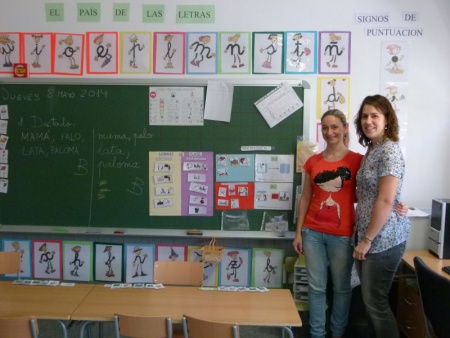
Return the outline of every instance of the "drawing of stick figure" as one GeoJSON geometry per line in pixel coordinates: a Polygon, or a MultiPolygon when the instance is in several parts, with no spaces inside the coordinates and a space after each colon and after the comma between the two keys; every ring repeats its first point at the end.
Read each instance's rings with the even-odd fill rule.
{"type": "Polygon", "coordinates": [[[270,34],[267,39],[271,41],[271,43],[265,48],[260,48],[260,53],[263,53],[265,50],[267,54],[267,59],[263,62],[262,67],[267,68],[271,68],[272,55],[276,53],[277,51],[278,35],[276,34],[270,34]]]}
{"type": "Polygon", "coordinates": [[[64,43],[67,45],[67,46],[62,53],[58,55],[58,58],[62,58],[64,56],[68,58],[70,63],[70,69],[77,69],[80,67],[76,64],[76,60],[73,56],[77,50],[78,51],[80,48],[78,45],[75,49],[72,47],[73,43],[73,39],[71,35],[70,35],[65,38],[66,39],[61,39],[59,42],[60,45],[64,43]]]}
{"type": "Polygon", "coordinates": [[[109,49],[111,46],[110,42],[105,44],[107,45],[103,46],[104,36],[104,34],[100,34],[94,38],[94,44],[98,46],[97,47],[96,51],[97,55],[94,58],[95,62],[99,60],[99,58],[104,59],[103,63],[101,65],[102,68],[106,66],[111,60],[112,56],[109,52],[109,49]]]}
{"type": "Polygon", "coordinates": [[[115,275],[112,269],[112,262],[115,258],[115,256],[112,256],[111,249],[112,251],[112,246],[108,245],[109,246],[105,246],[104,253],[108,252],[107,253],[108,257],[106,261],[105,260],[105,265],[107,265],[108,269],[107,273],[106,271],[106,276],[109,277],[114,277],[115,275]]]}
{"type": "Polygon", "coordinates": [[[295,50],[290,53],[296,56],[296,58],[290,60],[294,62],[296,67],[301,69],[305,68],[305,64],[302,61],[302,55],[309,56],[311,52],[312,51],[308,48],[303,46],[303,41],[302,39],[303,37],[301,33],[297,33],[293,36],[292,40],[295,41],[295,50]]]}
{"type": "Polygon", "coordinates": [[[341,36],[332,33],[329,34],[330,41],[328,45],[326,47],[324,51],[324,56],[325,54],[326,56],[328,51],[328,56],[330,56],[330,60],[326,63],[328,67],[336,68],[339,66],[335,63],[337,62],[337,57],[341,55],[342,55],[345,49],[343,46],[340,51],[339,48],[338,43],[341,39],[341,36]]]}
{"type": "Polygon", "coordinates": [[[208,59],[215,57],[215,53],[211,53],[211,51],[210,47],[206,46],[211,40],[211,37],[208,35],[203,35],[198,38],[199,41],[196,41],[189,46],[189,49],[194,49],[194,56],[193,60],[190,61],[190,64],[199,67],[201,62],[205,59],[205,57],[208,59]]]}
{"type": "Polygon", "coordinates": [[[0,53],[5,56],[5,60],[3,66],[4,67],[12,67],[12,63],[10,57],[15,48],[14,47],[15,41],[11,40],[8,35],[4,34],[3,34],[1,35],[0,36],[0,44],[3,46],[0,46],[0,53]]]}
{"type": "Polygon", "coordinates": [[[270,257],[272,253],[273,252],[268,251],[264,251],[264,254],[267,258],[266,262],[266,266],[263,272],[267,272],[267,273],[263,281],[269,284],[270,284],[270,278],[272,274],[275,274],[276,266],[272,266],[271,263],[270,257]]]}
{"type": "Polygon", "coordinates": [[[130,41],[133,45],[131,49],[129,50],[128,55],[132,55],[132,59],[129,63],[132,68],[138,68],[136,64],[136,48],[138,52],[142,51],[145,48],[144,44],[142,44],[142,47],[138,42],[137,44],[138,38],[136,34],[132,34],[129,38],[130,41]]]}
{"type": "Polygon", "coordinates": [[[399,56],[400,50],[401,52],[401,47],[392,43],[385,48],[388,49],[388,54],[392,55],[391,60],[386,66],[386,70],[392,73],[395,73],[400,74],[404,72],[404,70],[400,68],[399,62],[403,59],[404,56],[402,55],[399,56]]]}
{"type": "Polygon", "coordinates": [[[230,49],[230,53],[233,57],[233,63],[232,68],[236,68],[239,66],[239,68],[243,67],[244,65],[241,61],[241,57],[239,57],[245,53],[245,46],[242,46],[242,52],[241,50],[241,46],[237,43],[240,37],[240,33],[239,35],[238,33],[234,35],[229,37],[228,40],[230,42],[227,46],[224,52],[225,54],[230,49]],[[237,49],[236,53],[235,54],[235,49],[237,49]],[[239,65],[237,65],[237,61],[238,63],[239,65]]]}
{"type": "Polygon", "coordinates": [[[69,262],[69,265],[74,265],[74,269],[70,271],[70,274],[73,276],[79,277],[78,272],[79,267],[83,266],[84,262],[79,259],[79,253],[81,250],[81,246],[75,246],[70,249],[74,252],[74,257],[73,261],[69,262]]]}
{"type": "Polygon", "coordinates": [[[145,254],[142,256],[141,257],[142,249],[141,247],[135,246],[134,248],[135,258],[133,262],[133,267],[136,267],[135,274],[131,277],[133,278],[137,277],[139,274],[139,269],[140,271],[140,275],[143,276],[147,276],[147,274],[143,272],[143,264],[148,256],[149,255],[145,254]]]}
{"type": "Polygon", "coordinates": [[[39,251],[43,252],[41,255],[41,257],[39,263],[43,263],[41,262],[47,263],[47,267],[45,271],[48,274],[55,272],[56,270],[53,268],[52,261],[54,257],[55,252],[48,252],[47,245],[46,243],[45,243],[40,246],[39,251]]]}
{"type": "Polygon", "coordinates": [[[172,42],[171,44],[174,35],[170,34],[166,34],[163,40],[167,42],[167,51],[163,58],[164,61],[167,60],[167,63],[165,67],[167,69],[172,69],[173,67],[172,60],[174,53],[175,55],[176,50],[175,47],[172,51],[172,42]]]}
{"type": "Polygon", "coordinates": [[[22,260],[24,252],[23,248],[22,250],[19,243],[20,242],[15,241],[10,244],[13,246],[15,252],[20,252],[20,256],[21,268],[20,272],[22,273],[24,272],[22,268],[22,260]]]}
{"type": "MultiPolygon", "coordinates": [[[[213,264],[209,262],[204,262],[204,267],[203,279],[205,282],[208,278],[208,276],[206,270],[214,266],[213,265],[213,264]]],[[[202,262],[203,262],[202,254],[196,251],[194,251],[193,254],[194,254],[200,259],[197,261],[202,262]]]]}
{"type": "Polygon", "coordinates": [[[31,55],[35,55],[35,60],[32,64],[33,67],[36,68],[40,68],[41,66],[39,62],[39,59],[40,55],[45,47],[45,45],[42,45],[39,49],[39,44],[41,40],[42,38],[43,40],[43,35],[34,35],[33,33],[32,38],[34,39],[35,43],[35,47],[31,53],[31,55]]]}
{"type": "Polygon", "coordinates": [[[235,250],[237,251],[230,251],[227,255],[231,257],[231,259],[226,269],[227,271],[231,269],[231,273],[227,273],[227,278],[229,281],[232,277],[233,282],[239,282],[239,280],[237,277],[237,273],[238,269],[242,266],[243,260],[239,255],[239,251],[235,250]]]}
{"type": "Polygon", "coordinates": [[[332,93],[329,94],[327,98],[324,102],[324,104],[328,104],[328,110],[330,109],[334,109],[336,108],[335,103],[338,102],[341,104],[345,103],[345,98],[342,93],[338,92],[337,93],[335,88],[337,80],[335,79],[328,81],[328,85],[330,85],[332,89],[332,93]]]}

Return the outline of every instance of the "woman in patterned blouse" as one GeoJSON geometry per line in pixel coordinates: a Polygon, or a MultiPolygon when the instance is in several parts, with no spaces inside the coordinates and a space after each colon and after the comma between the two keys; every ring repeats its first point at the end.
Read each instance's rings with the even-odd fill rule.
{"type": "Polygon", "coordinates": [[[388,296],[394,276],[403,255],[410,230],[410,223],[407,217],[399,215],[393,211],[393,205],[399,203],[402,184],[405,171],[405,162],[398,141],[399,126],[396,114],[388,99],[381,95],[367,96],[361,105],[355,120],[355,125],[360,144],[368,148],[357,174],[357,195],[358,203],[356,211],[357,217],[356,223],[355,246],[353,256],[356,261],[356,266],[360,278],[363,300],[370,319],[369,327],[376,337],[399,337],[396,320],[390,308],[388,296]]]}

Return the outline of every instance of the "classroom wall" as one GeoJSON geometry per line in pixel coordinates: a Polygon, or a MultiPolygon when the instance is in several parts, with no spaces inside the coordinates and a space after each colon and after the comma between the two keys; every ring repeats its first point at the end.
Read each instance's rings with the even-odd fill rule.
{"type": "MultiPolygon", "coordinates": [[[[120,31],[133,30],[156,31],[269,31],[311,30],[316,31],[338,30],[351,31],[352,37],[350,106],[351,116],[355,114],[364,96],[379,92],[381,43],[388,41],[409,41],[410,66],[407,129],[407,139],[405,140],[407,175],[404,183],[403,198],[409,205],[427,209],[431,209],[431,198],[450,197],[450,181],[447,169],[450,165],[450,135],[449,131],[450,121],[448,110],[450,106],[449,84],[450,68],[450,46],[447,42],[450,32],[450,23],[448,19],[450,4],[449,0],[382,0],[372,1],[350,0],[286,0],[279,2],[264,0],[253,1],[245,0],[161,1],[166,7],[166,21],[162,24],[143,24],[141,20],[141,5],[144,1],[129,1],[132,12],[132,22],[119,23],[112,21],[111,8],[115,0],[101,0],[103,16],[101,23],[76,23],[76,1],[63,0],[58,2],[65,4],[66,20],[62,23],[46,22],[44,11],[45,1],[29,0],[14,0],[5,4],[0,12],[1,30],[7,32],[68,32],[83,33],[87,31],[120,31]],[[214,24],[198,24],[180,25],[175,23],[175,7],[180,4],[210,4],[215,6],[216,19],[214,24]],[[366,28],[406,28],[422,29],[423,36],[406,37],[366,36],[366,28]],[[355,14],[390,14],[390,23],[356,23],[355,14]],[[404,13],[417,13],[417,22],[406,22],[402,20],[404,13]]],[[[182,75],[183,79],[222,79],[232,81],[236,79],[247,79],[257,81],[261,79],[278,82],[284,79],[308,81],[312,89],[308,98],[310,115],[314,117],[316,112],[317,78],[319,74],[306,75],[210,75],[206,76],[182,75]]],[[[139,75],[103,75],[102,79],[118,78],[131,83],[135,79],[163,79],[176,80],[177,76],[169,75],[154,75],[146,77],[139,75]]],[[[304,134],[313,137],[315,119],[309,119],[304,134]]],[[[351,149],[362,152],[363,148],[357,144],[353,131],[351,149]]],[[[0,82],[11,81],[10,76],[0,75],[0,82]]],[[[49,81],[53,77],[42,76],[42,82],[49,81]]],[[[87,81],[100,76],[84,76],[87,81]]]]}

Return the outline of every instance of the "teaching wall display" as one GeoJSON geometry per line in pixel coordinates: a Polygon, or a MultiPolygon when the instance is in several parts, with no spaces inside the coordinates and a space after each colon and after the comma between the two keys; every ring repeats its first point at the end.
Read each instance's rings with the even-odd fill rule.
{"type": "MultiPolygon", "coordinates": [[[[0,225],[15,225],[142,228],[165,229],[205,229],[218,230],[221,226],[221,211],[216,209],[207,212],[206,216],[198,217],[186,210],[181,210],[180,215],[192,215],[193,217],[151,214],[150,210],[149,189],[150,172],[149,155],[153,152],[178,152],[187,156],[191,152],[210,154],[231,154],[241,153],[241,146],[270,145],[272,150],[263,153],[295,154],[297,136],[303,133],[303,108],[271,129],[253,104],[277,86],[235,86],[230,123],[206,120],[202,126],[171,126],[149,125],[149,85],[92,85],[44,84],[0,84],[0,105],[8,106],[8,191],[0,195],[0,225]]],[[[259,230],[264,210],[248,210],[251,230],[259,230]]],[[[298,85],[293,89],[303,101],[304,89],[298,85]]],[[[300,173],[293,177],[292,186],[300,185],[300,173]]],[[[193,203],[185,203],[187,209],[193,203]]]]}

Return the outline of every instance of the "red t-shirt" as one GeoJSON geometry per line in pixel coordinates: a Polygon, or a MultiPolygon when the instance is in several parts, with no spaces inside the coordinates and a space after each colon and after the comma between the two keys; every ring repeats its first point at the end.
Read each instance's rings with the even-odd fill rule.
{"type": "Polygon", "coordinates": [[[330,234],[349,237],[353,235],[355,220],[355,213],[354,204],[356,200],[356,174],[360,166],[363,155],[351,151],[341,160],[334,162],[328,162],[322,157],[322,153],[313,156],[308,159],[304,166],[305,171],[310,175],[313,191],[309,209],[304,222],[304,226],[317,231],[330,234]]]}

